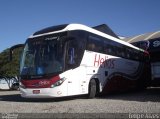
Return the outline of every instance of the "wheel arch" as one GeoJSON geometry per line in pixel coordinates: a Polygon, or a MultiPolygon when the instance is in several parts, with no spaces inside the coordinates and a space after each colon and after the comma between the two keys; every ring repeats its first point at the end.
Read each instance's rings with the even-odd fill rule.
{"type": "Polygon", "coordinates": [[[94,79],[96,83],[96,94],[100,93],[100,82],[98,78],[91,78],[90,81],[94,79]]]}

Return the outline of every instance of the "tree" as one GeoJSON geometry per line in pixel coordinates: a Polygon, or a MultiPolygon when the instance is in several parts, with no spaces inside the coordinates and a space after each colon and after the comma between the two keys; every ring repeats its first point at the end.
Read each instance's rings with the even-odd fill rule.
{"type": "Polygon", "coordinates": [[[5,77],[11,77],[19,75],[20,59],[21,54],[22,50],[22,48],[17,48],[14,50],[13,57],[12,61],[9,61],[9,49],[4,50],[1,54],[0,52],[0,76],[5,77]]]}

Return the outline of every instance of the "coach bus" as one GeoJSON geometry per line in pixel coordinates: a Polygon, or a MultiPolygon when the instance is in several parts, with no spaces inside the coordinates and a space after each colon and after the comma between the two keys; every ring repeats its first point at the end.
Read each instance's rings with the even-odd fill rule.
{"type": "Polygon", "coordinates": [[[78,24],[67,24],[63,25],[55,26],[46,28],[36,32],[28,38],[25,44],[21,59],[20,68],[20,88],[21,96],[27,98],[49,98],[70,96],[77,95],[86,94],[90,98],[94,98],[96,94],[105,92],[104,93],[116,90],[122,90],[132,88],[142,88],[146,87],[150,76],[150,72],[148,63],[149,55],[147,52],[132,45],[107,34],[90,27],[84,25],[78,24]]]}
{"type": "Polygon", "coordinates": [[[147,41],[143,41],[133,42],[132,44],[140,48],[147,50],[149,52],[150,56],[151,72],[151,84],[149,85],[154,86],[160,86],[160,54],[159,56],[160,48],[160,38],[153,38],[155,39],[150,39],[147,41]]]}

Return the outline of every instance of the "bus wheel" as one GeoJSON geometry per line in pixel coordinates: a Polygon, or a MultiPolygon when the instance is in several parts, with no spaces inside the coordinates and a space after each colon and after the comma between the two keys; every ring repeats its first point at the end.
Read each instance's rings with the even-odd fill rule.
{"type": "Polygon", "coordinates": [[[94,98],[96,94],[96,83],[95,79],[92,79],[89,84],[89,89],[88,98],[94,98]]]}

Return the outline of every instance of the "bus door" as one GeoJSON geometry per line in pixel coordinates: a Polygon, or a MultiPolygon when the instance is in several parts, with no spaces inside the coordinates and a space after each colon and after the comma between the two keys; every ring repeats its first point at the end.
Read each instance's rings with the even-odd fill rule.
{"type": "Polygon", "coordinates": [[[79,56],[80,58],[79,54],[80,56],[79,50],[77,45],[78,45],[76,40],[71,40],[67,42],[67,46],[66,50],[67,48],[66,63],[67,69],[69,70],[68,87],[68,95],[70,95],[83,94],[85,91],[86,86],[85,75],[85,67],[81,66],[80,67],[80,63],[79,56]]]}
{"type": "MultiPolygon", "coordinates": [[[[87,87],[86,73],[86,67],[82,65],[83,66],[78,67],[75,72],[76,72],[75,75],[76,73],[76,78],[78,84],[79,82],[79,92],[80,94],[84,94],[87,93],[88,88],[87,87]]],[[[77,88],[78,88],[78,87],[77,86],[77,88]]]]}
{"type": "Polygon", "coordinates": [[[68,95],[69,95],[85,94],[86,93],[88,89],[87,87],[86,72],[86,68],[84,66],[80,66],[80,67],[73,69],[70,70],[68,81],[67,84],[68,82],[67,86],[68,84],[67,88],[68,86],[67,91],[68,89],[68,95]]]}
{"type": "Polygon", "coordinates": [[[66,50],[67,48],[66,57],[66,66],[69,71],[68,72],[68,87],[67,85],[68,89],[67,88],[68,92],[68,95],[74,95],[78,93],[79,89],[79,83],[77,79],[78,76],[76,76],[76,72],[75,69],[76,71],[75,67],[76,63],[75,58],[75,48],[73,44],[74,44],[74,41],[72,40],[67,42],[67,46],[66,50]]]}
{"type": "Polygon", "coordinates": [[[72,69],[74,70],[70,70],[70,73],[68,74],[70,74],[68,78],[67,87],[68,96],[69,95],[75,95],[79,94],[80,84],[79,77],[76,70],[72,69]]]}

